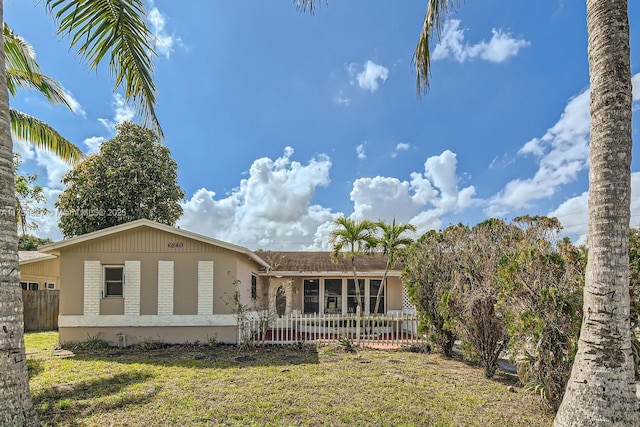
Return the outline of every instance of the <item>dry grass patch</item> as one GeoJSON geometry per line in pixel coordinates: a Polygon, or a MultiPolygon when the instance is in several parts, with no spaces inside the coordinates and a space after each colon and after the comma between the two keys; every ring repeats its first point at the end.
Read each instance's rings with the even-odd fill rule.
{"type": "Polygon", "coordinates": [[[74,358],[58,358],[53,356],[57,333],[27,333],[25,337],[28,350],[35,351],[28,356],[31,389],[43,425],[79,426],[268,425],[305,425],[446,426],[546,426],[551,424],[552,416],[540,407],[536,398],[517,387],[513,377],[499,375],[493,380],[486,380],[480,368],[436,355],[399,351],[359,350],[355,353],[345,352],[338,346],[243,349],[227,346],[180,346],[149,350],[129,349],[78,349],[74,358]],[[516,386],[516,393],[508,391],[508,384],[516,386]]]}

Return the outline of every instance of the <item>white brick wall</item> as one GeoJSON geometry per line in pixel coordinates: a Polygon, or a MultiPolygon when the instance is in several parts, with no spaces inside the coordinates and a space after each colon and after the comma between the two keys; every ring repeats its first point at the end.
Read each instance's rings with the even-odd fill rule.
{"type": "Polygon", "coordinates": [[[173,315],[173,304],[174,282],[174,261],[158,261],[158,316],[167,315],[173,315]]]}
{"type": "Polygon", "coordinates": [[[124,308],[124,315],[140,315],[140,261],[125,261],[124,274],[125,281],[123,286],[124,308]]]}
{"type": "Polygon", "coordinates": [[[214,265],[213,261],[198,261],[198,315],[209,315],[213,314],[213,298],[214,276],[214,265]]]}
{"type": "Polygon", "coordinates": [[[100,315],[100,302],[102,286],[102,267],[100,261],[84,261],[84,306],[83,311],[84,315],[100,315]]]}

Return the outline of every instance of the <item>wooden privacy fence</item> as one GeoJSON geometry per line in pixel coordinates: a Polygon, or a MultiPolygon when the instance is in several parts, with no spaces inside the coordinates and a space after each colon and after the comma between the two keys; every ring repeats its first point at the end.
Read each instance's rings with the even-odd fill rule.
{"type": "Polygon", "coordinates": [[[32,331],[57,330],[58,326],[59,304],[59,290],[22,290],[24,313],[24,331],[32,331]]]}
{"type": "Polygon", "coordinates": [[[390,314],[373,316],[369,314],[361,316],[354,313],[346,315],[308,314],[298,314],[294,313],[278,318],[269,317],[266,312],[254,312],[248,314],[239,324],[239,344],[248,342],[255,345],[278,344],[283,345],[301,343],[315,343],[319,341],[327,341],[347,339],[360,346],[397,347],[425,342],[425,338],[418,333],[418,316],[414,313],[405,313],[399,312],[390,314]]]}

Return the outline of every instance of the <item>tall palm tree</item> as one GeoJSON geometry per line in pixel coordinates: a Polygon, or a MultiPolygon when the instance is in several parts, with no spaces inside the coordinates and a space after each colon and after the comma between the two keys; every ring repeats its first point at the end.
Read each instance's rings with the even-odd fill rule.
{"type": "MultiPolygon", "coordinates": [[[[52,104],[61,104],[72,110],[64,91],[58,82],[43,74],[36,60],[32,46],[21,37],[12,31],[5,22],[3,28],[4,49],[6,57],[6,63],[7,87],[11,96],[16,96],[18,88],[32,89],[38,91],[52,104]]],[[[20,111],[10,108],[11,124],[11,129],[14,136],[43,150],[51,152],[70,165],[74,165],[85,156],[78,147],[63,137],[53,128],[46,123],[20,111]]]]}
{"type": "Polygon", "coordinates": [[[394,267],[397,261],[398,257],[402,250],[412,244],[414,239],[402,236],[409,231],[416,232],[416,227],[412,224],[396,224],[395,217],[391,224],[381,221],[374,223],[382,232],[382,236],[376,237],[373,250],[380,249],[386,258],[386,266],[381,285],[378,289],[376,297],[375,307],[373,312],[375,316],[378,312],[381,296],[388,274],[389,269],[394,267]]]}
{"type": "MultiPolygon", "coordinates": [[[[640,425],[636,404],[629,324],[630,303],[629,298],[628,231],[630,216],[630,178],[632,105],[628,11],[628,0],[586,0],[587,12],[588,56],[590,75],[590,113],[591,117],[590,144],[588,256],[584,294],[584,315],[577,353],[567,388],[555,421],[555,425],[640,425]]],[[[414,55],[419,97],[428,90],[430,73],[430,44],[434,31],[438,34],[447,17],[461,4],[461,0],[427,0],[427,7],[420,36],[414,55]]],[[[300,9],[313,11],[318,0],[296,0],[300,9]]]]}
{"type": "MultiPolygon", "coordinates": [[[[79,56],[85,59],[90,69],[96,68],[106,55],[110,58],[110,69],[115,78],[115,88],[123,87],[126,99],[132,99],[139,112],[161,136],[162,132],[155,113],[155,87],[152,79],[153,69],[151,60],[154,54],[152,35],[146,24],[146,13],[143,0],[47,0],[43,3],[59,24],[59,34],[71,37],[71,46],[77,48],[79,56]]],[[[0,213],[0,271],[0,402],[0,426],[35,426],[39,424],[30,394],[23,335],[23,311],[21,289],[19,285],[19,269],[17,251],[17,230],[14,212],[15,195],[14,191],[12,142],[5,52],[3,47],[0,51],[0,213]]],[[[3,16],[3,2],[0,0],[0,21],[3,16]]]]}
{"type": "Polygon", "coordinates": [[[330,243],[332,246],[331,258],[337,263],[341,253],[346,257],[350,257],[357,302],[356,304],[362,315],[363,311],[362,298],[358,279],[355,259],[357,254],[366,252],[373,246],[375,237],[374,238],[375,224],[367,220],[358,221],[340,215],[334,222],[335,229],[330,234],[330,243]]]}

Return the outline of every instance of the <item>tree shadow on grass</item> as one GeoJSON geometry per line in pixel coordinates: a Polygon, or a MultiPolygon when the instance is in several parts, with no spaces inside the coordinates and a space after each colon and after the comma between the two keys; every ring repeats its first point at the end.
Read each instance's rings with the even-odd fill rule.
{"type": "Polygon", "coordinates": [[[86,361],[105,361],[129,364],[147,364],[158,366],[210,369],[215,368],[219,369],[255,366],[284,366],[320,363],[316,346],[274,346],[252,347],[243,348],[229,345],[209,346],[185,345],[174,345],[161,348],[147,350],[134,347],[128,348],[112,348],[99,351],[77,351],[74,359],[86,361]]]}
{"type": "Polygon", "coordinates": [[[37,376],[42,372],[44,368],[43,367],[42,361],[38,359],[27,359],[27,363],[28,373],[29,379],[35,378],[37,376]]]}
{"type": "Polygon", "coordinates": [[[82,419],[90,414],[95,415],[102,413],[107,413],[116,409],[132,405],[143,405],[152,400],[159,390],[158,386],[151,384],[147,387],[139,387],[134,390],[125,390],[125,388],[138,383],[145,383],[155,375],[144,372],[129,372],[98,379],[71,384],[55,384],[43,392],[34,395],[34,400],[41,422],[45,425],[76,425],[78,419],[82,419]]]}

